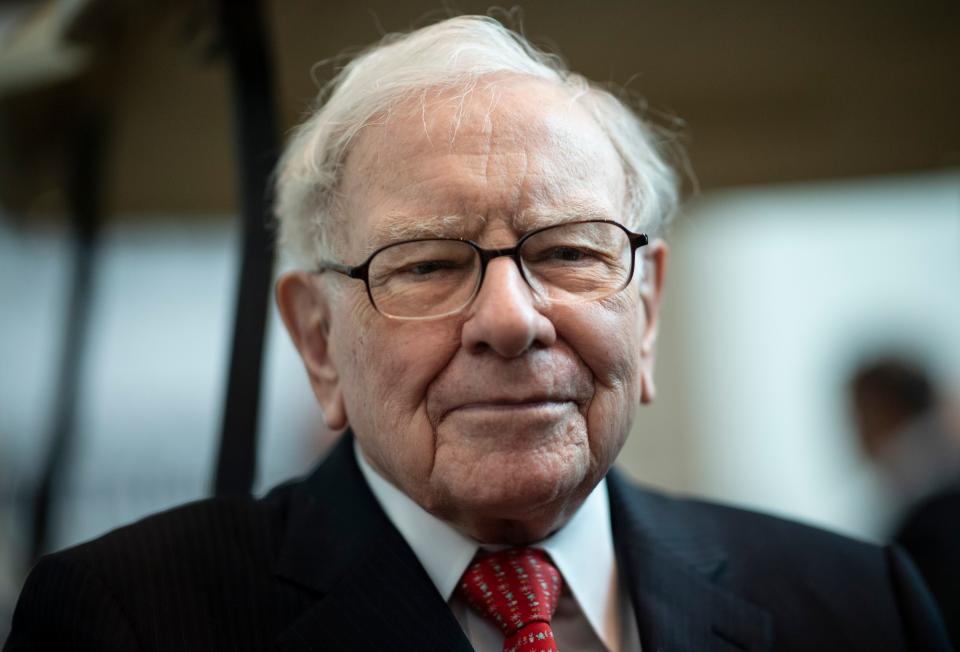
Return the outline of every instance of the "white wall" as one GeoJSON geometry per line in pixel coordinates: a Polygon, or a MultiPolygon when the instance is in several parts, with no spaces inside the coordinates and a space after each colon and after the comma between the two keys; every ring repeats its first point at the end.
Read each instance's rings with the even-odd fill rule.
{"type": "Polygon", "coordinates": [[[664,486],[789,515],[862,536],[879,536],[888,516],[852,441],[844,385],[853,364],[864,354],[892,347],[928,358],[936,371],[960,385],[960,172],[921,176],[740,190],[714,194],[692,205],[671,238],[673,254],[668,282],[669,296],[664,324],[665,346],[659,370],[672,392],[661,391],[654,421],[673,425],[676,443],[646,444],[666,451],[665,459],[645,459],[629,448],[624,462],[635,475],[664,486]],[[665,477],[663,467],[676,471],[665,477]]]}

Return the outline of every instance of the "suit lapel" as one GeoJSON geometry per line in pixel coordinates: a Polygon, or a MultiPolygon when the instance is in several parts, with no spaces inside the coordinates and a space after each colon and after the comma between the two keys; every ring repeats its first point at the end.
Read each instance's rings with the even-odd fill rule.
{"type": "Polygon", "coordinates": [[[411,549],[385,516],[363,479],[353,455],[351,435],[345,435],[326,460],[295,492],[277,568],[277,574],[318,594],[318,601],[278,638],[276,648],[285,652],[332,650],[354,651],[369,650],[472,650],[462,630],[411,549]]]}
{"type": "Polygon", "coordinates": [[[767,612],[722,588],[714,580],[722,571],[726,553],[703,541],[673,510],[663,509],[663,500],[628,486],[615,471],[608,476],[615,545],[630,591],[644,652],[729,652],[734,650],[765,651],[772,646],[772,620],[767,612]]]}

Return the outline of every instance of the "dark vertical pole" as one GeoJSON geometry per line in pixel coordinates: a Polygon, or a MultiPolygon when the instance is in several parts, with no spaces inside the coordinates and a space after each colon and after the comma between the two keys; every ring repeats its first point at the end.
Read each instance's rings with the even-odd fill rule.
{"type": "Polygon", "coordinates": [[[250,493],[254,482],[263,346],[273,261],[272,239],[269,227],[269,181],[277,156],[278,134],[271,76],[271,67],[262,8],[259,0],[220,0],[221,29],[230,61],[233,81],[243,229],[243,244],[227,393],[214,488],[217,495],[250,493]]]}
{"type": "Polygon", "coordinates": [[[76,133],[77,138],[70,153],[67,189],[73,251],[73,262],[70,278],[69,301],[64,321],[64,329],[51,427],[46,454],[32,500],[33,517],[30,544],[31,559],[36,560],[48,547],[50,526],[58,485],[62,480],[66,463],[76,436],[75,427],[78,389],[84,359],[83,352],[88,341],[91,290],[96,258],[96,241],[101,220],[103,128],[100,118],[90,118],[81,121],[76,133]]]}

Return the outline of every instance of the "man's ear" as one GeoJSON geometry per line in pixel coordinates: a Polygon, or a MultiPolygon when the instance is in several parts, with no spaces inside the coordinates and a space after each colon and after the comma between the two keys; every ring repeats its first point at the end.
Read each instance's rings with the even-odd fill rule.
{"type": "Polygon", "coordinates": [[[322,410],[327,426],[334,431],[344,428],[348,422],[338,371],[330,353],[330,317],[329,292],[314,275],[300,271],[286,273],[277,281],[275,294],[278,307],[287,330],[305,365],[315,395],[322,410]]]}
{"type": "Polygon", "coordinates": [[[667,244],[662,239],[655,239],[642,250],[643,277],[641,281],[641,298],[643,302],[646,317],[640,341],[641,351],[641,402],[647,404],[652,402],[655,396],[655,385],[653,380],[655,361],[656,339],[658,331],[663,283],[669,249],[667,244]]]}

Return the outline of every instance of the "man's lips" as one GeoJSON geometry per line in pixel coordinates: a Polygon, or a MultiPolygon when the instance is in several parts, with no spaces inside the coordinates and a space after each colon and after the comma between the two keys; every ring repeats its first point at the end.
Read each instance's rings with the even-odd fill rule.
{"type": "Polygon", "coordinates": [[[562,408],[568,408],[577,404],[574,399],[566,397],[534,397],[524,398],[504,397],[469,401],[452,407],[444,413],[444,417],[456,412],[515,412],[529,410],[546,410],[562,408]]]}
{"type": "Polygon", "coordinates": [[[569,399],[531,399],[529,400],[498,400],[474,402],[454,407],[451,411],[461,409],[503,409],[548,406],[574,402],[569,399]]]}

